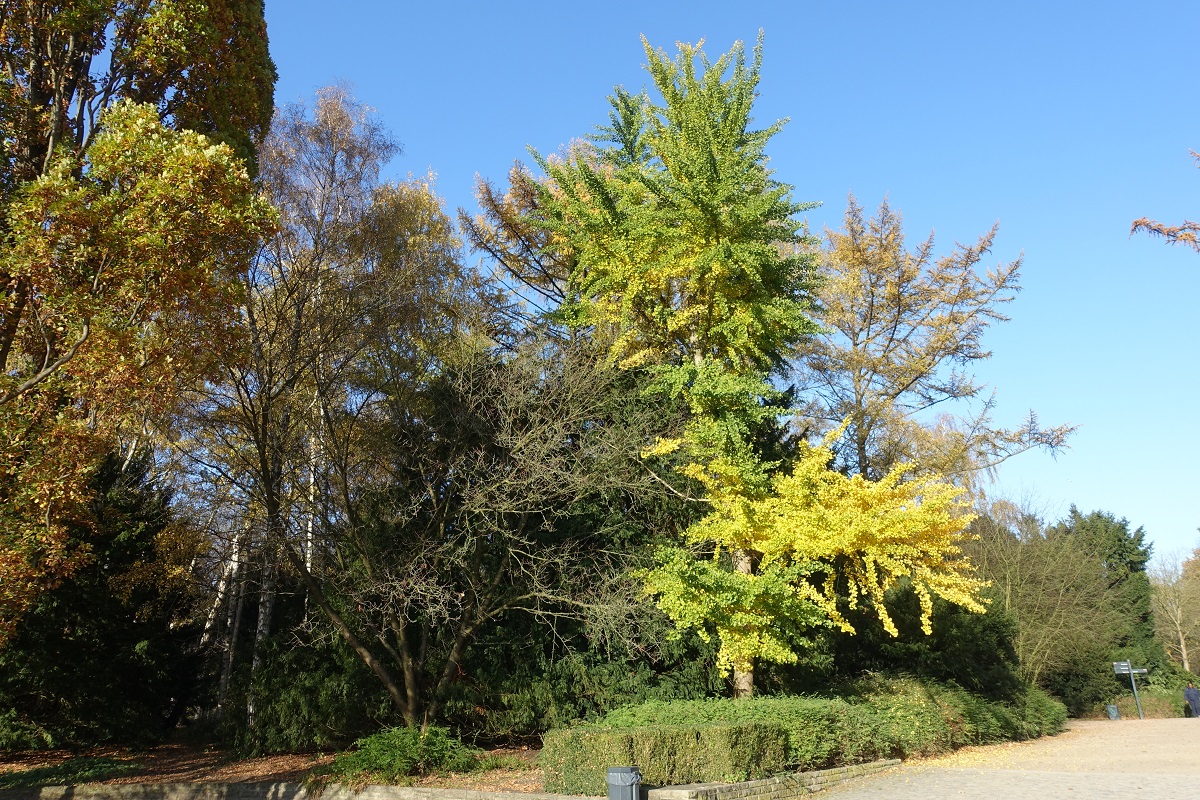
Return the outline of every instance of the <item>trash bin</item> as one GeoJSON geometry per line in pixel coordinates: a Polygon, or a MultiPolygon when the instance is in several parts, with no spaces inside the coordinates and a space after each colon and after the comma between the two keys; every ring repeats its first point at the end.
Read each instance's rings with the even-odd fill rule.
{"type": "Polygon", "coordinates": [[[635,766],[623,766],[621,767],[609,767],[607,770],[608,800],[639,800],[639,787],[641,780],[639,768],[635,766]]]}
{"type": "Polygon", "coordinates": [[[1110,704],[1106,706],[1108,717],[1111,720],[1119,720],[1120,716],[1118,706],[1110,704]]]}

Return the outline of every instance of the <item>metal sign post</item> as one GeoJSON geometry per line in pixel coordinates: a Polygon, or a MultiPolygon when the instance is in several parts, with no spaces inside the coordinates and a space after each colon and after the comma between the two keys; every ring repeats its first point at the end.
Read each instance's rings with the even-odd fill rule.
{"type": "Polygon", "coordinates": [[[1131,662],[1127,660],[1126,661],[1112,662],[1115,675],[1127,674],[1129,677],[1139,715],[1139,719],[1144,720],[1144,717],[1136,685],[1135,674],[1147,674],[1147,669],[1143,668],[1136,669],[1132,668],[1131,662]]]}

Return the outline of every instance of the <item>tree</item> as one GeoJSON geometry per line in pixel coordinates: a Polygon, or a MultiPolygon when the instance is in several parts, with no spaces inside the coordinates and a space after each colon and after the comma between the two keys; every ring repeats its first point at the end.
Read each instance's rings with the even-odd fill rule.
{"type": "Polygon", "coordinates": [[[502,287],[507,302],[501,302],[499,297],[493,298],[492,305],[501,309],[513,323],[510,327],[516,330],[553,330],[559,338],[570,339],[575,331],[556,312],[566,304],[570,275],[575,266],[568,253],[558,250],[551,234],[541,225],[538,180],[518,162],[509,172],[509,189],[501,195],[493,184],[481,178],[477,181],[475,194],[482,212],[473,216],[460,208],[458,214],[459,225],[468,244],[491,260],[493,266],[491,280],[502,287]]]}
{"type": "Polygon", "coordinates": [[[268,208],[254,196],[243,164],[225,146],[213,146],[199,134],[165,130],[149,107],[126,104],[112,108],[81,165],[64,159],[49,173],[23,185],[6,206],[7,241],[0,267],[10,286],[3,321],[7,335],[0,342],[4,373],[0,381],[0,528],[0,630],[44,587],[53,586],[87,559],[87,548],[67,534],[67,523],[88,524],[89,477],[124,425],[139,433],[148,420],[163,419],[189,381],[213,373],[236,341],[236,280],[259,236],[271,224],[268,208]]]}
{"type": "Polygon", "coordinates": [[[1121,646],[1135,649],[1139,658],[1161,665],[1163,655],[1155,635],[1150,583],[1147,569],[1152,553],[1152,544],[1146,540],[1146,531],[1141,527],[1131,531],[1127,519],[1117,519],[1112,513],[1096,510],[1085,515],[1072,505],[1066,518],[1053,527],[1053,532],[1070,536],[1098,559],[1107,583],[1107,591],[1122,610],[1126,620],[1120,642],[1121,646]]]}
{"type": "Polygon", "coordinates": [[[801,387],[812,393],[802,413],[807,423],[823,433],[850,420],[835,448],[837,468],[876,480],[897,464],[908,462],[968,483],[972,472],[991,469],[1011,456],[1039,446],[1053,452],[1062,448],[1073,427],[1041,428],[1032,412],[1022,426],[1012,431],[995,427],[990,418],[994,394],[961,419],[945,413],[933,421],[930,412],[957,402],[979,401],[984,389],[965,368],[990,357],[981,340],[991,323],[1007,321],[1000,308],[1017,293],[1020,259],[980,275],[978,271],[996,236],[995,227],[970,246],[961,246],[948,255],[935,259],[933,235],[912,251],[906,249],[901,217],[884,200],[874,218],[865,221],[861,207],[850,197],[842,230],[826,232],[827,243],[822,253],[818,319],[824,329],[795,367],[801,387]]]}
{"type": "Polygon", "coordinates": [[[574,264],[561,315],[607,344],[610,362],[641,371],[650,391],[683,403],[688,417],[683,436],[660,439],[642,454],[659,466],[672,464],[693,483],[712,512],[686,532],[686,537],[702,554],[664,549],[660,567],[646,574],[648,588],[675,622],[685,628],[714,628],[721,641],[721,665],[732,670],[736,696],[751,694],[755,658],[789,659],[797,632],[837,614],[827,592],[816,591],[808,581],[818,573],[828,586],[838,574],[855,588],[855,597],[877,598],[900,573],[912,572],[922,587],[923,605],[931,592],[969,603],[974,588],[953,548],[968,518],[957,517],[956,494],[930,482],[921,486],[930,503],[917,509],[910,494],[905,522],[894,520],[885,506],[905,493],[899,473],[878,485],[837,486],[823,449],[802,450],[792,476],[764,451],[763,442],[774,440],[783,396],[770,381],[817,329],[808,314],[813,308],[814,264],[798,214],[809,207],[791,202],[791,187],[774,179],[767,165],[766,146],[783,122],[756,131],[750,125],[761,65],[761,40],[748,64],[741,43],[712,63],[699,46],[683,45],[674,60],[644,42],[649,71],[662,102],[617,88],[609,123],[594,138],[599,146],[578,145],[561,158],[536,158],[548,177],[538,196],[540,222],[574,264]],[[876,502],[884,504],[865,526],[845,530],[821,529],[821,523],[846,523],[853,503],[863,512],[876,502]],[[885,529],[909,546],[906,557],[882,544],[885,529]]]}
{"type": "MultiPolygon", "coordinates": [[[[418,365],[429,357],[422,351],[462,323],[463,310],[470,301],[472,276],[460,264],[453,228],[428,184],[417,180],[396,184],[380,182],[381,169],[399,148],[368,110],[340,87],[322,89],[312,110],[299,105],[282,108],[260,150],[260,181],[279,214],[279,226],[258,253],[246,277],[243,313],[247,340],[246,357],[227,363],[224,375],[195,392],[190,416],[180,424],[192,432],[184,447],[192,476],[239,506],[223,572],[231,576],[244,550],[263,564],[251,668],[256,673],[269,632],[282,561],[297,579],[318,571],[318,539],[340,508],[328,497],[331,464],[339,457],[351,459],[373,407],[382,402],[380,387],[369,380],[377,347],[405,353],[418,365]]],[[[228,653],[236,648],[235,621],[226,629],[228,653]]],[[[255,696],[249,695],[250,723],[253,727],[255,696]]],[[[235,602],[229,593],[216,604],[235,602]]]]}
{"type": "Polygon", "coordinates": [[[1154,636],[1146,567],[1151,552],[1143,530],[1130,531],[1128,523],[1100,510],[1083,515],[1073,506],[1066,518],[1048,527],[1035,515],[1006,503],[994,503],[973,528],[980,538],[968,548],[1002,608],[1014,617],[1017,628],[1015,645],[1023,677],[1060,696],[1074,714],[1084,712],[1119,688],[1112,677],[1110,661],[1130,659],[1156,672],[1166,666],[1166,657],[1154,636]]]}
{"type": "MultiPolygon", "coordinates": [[[[809,207],[790,200],[790,187],[771,178],[765,147],[783,121],[759,131],[749,126],[761,65],[761,41],[748,65],[741,43],[711,64],[699,46],[682,45],[675,60],[643,41],[650,74],[664,103],[616,89],[609,124],[596,135],[603,148],[579,147],[564,160],[536,157],[550,179],[540,193],[543,223],[574,262],[568,298],[560,312],[577,326],[594,326],[608,346],[610,360],[627,369],[646,368],[662,394],[683,399],[691,414],[682,440],[661,443],[654,451],[663,455],[686,444],[682,471],[693,479],[728,484],[753,496],[768,490],[770,469],[753,450],[752,437],[775,413],[768,402],[778,396],[766,378],[815,328],[808,317],[812,260],[798,249],[805,237],[796,215],[809,207]],[[798,246],[783,255],[780,244],[798,246]]],[[[738,661],[738,693],[750,692],[749,664],[738,661]]],[[[752,569],[750,554],[735,546],[736,569],[747,575],[752,569]]]]}
{"type": "MultiPolygon", "coordinates": [[[[1171,244],[1179,244],[1200,252],[1200,223],[1186,220],[1181,225],[1171,226],[1143,217],[1133,222],[1131,229],[1131,235],[1143,231],[1155,236],[1161,237],[1171,244]]],[[[1191,150],[1191,154],[1200,164],[1200,153],[1191,150]]]]}
{"type": "Polygon", "coordinates": [[[1045,527],[1036,515],[1006,502],[996,502],[971,526],[978,539],[967,547],[982,576],[992,584],[996,604],[1014,619],[1017,628],[1014,644],[1022,676],[1027,682],[1044,684],[1048,675],[1074,668],[1079,653],[1088,653],[1102,666],[1106,655],[1118,645],[1125,623],[1124,611],[1110,592],[1098,552],[1061,527],[1045,527]]]}
{"type": "Polygon", "coordinates": [[[162,739],[198,699],[199,663],[194,651],[193,609],[197,598],[188,567],[203,545],[199,532],[171,513],[170,496],[151,476],[150,453],[142,451],[127,465],[123,454],[109,454],[92,480],[93,525],[70,532],[88,545],[92,558],[59,586],[41,593],[16,625],[9,644],[0,651],[0,703],[14,715],[0,726],[25,730],[29,747],[87,746],[103,742],[148,743],[162,739]]]}
{"type": "Polygon", "coordinates": [[[1151,587],[1152,609],[1157,632],[1167,651],[1187,672],[1191,671],[1191,658],[1195,651],[1197,637],[1200,632],[1200,580],[1194,568],[1188,568],[1195,562],[1195,557],[1186,560],[1177,555],[1169,555],[1161,558],[1147,570],[1151,587]]]}
{"type": "Polygon", "coordinates": [[[780,246],[806,241],[797,214],[813,206],[793,203],[790,187],[773,179],[767,166],[766,143],[783,127],[783,120],[763,130],[751,130],[751,110],[761,69],[761,42],[748,66],[740,43],[711,65],[700,48],[682,44],[674,61],[643,40],[650,73],[665,102],[661,106],[619,88],[611,99],[611,124],[597,135],[604,148],[578,147],[567,160],[536,158],[551,180],[541,188],[544,223],[576,263],[571,279],[577,324],[601,326],[613,337],[609,357],[626,368],[649,365],[695,370],[712,361],[731,373],[754,375],[777,366],[816,329],[807,315],[811,307],[812,258],[799,252],[781,256],[780,246]]]}
{"type": "Polygon", "coordinates": [[[499,620],[519,613],[543,623],[561,619],[603,621],[621,613],[622,599],[610,591],[621,583],[626,555],[610,546],[607,526],[569,525],[580,505],[611,493],[650,492],[652,481],[635,457],[655,418],[654,411],[619,388],[620,374],[603,366],[587,350],[564,351],[545,341],[527,344],[512,353],[495,354],[468,342],[458,353],[445,353],[434,370],[387,386],[372,440],[332,458],[334,490],[344,503],[342,521],[327,531],[331,560],[340,567],[312,575],[330,601],[326,614],[383,681],[407,725],[421,725],[436,719],[457,680],[470,644],[499,620]]]}
{"type": "Polygon", "coordinates": [[[123,99],[154,106],[158,117],[170,128],[200,132],[232,147],[239,157],[252,160],[255,142],[265,133],[271,118],[275,70],[268,51],[262,0],[206,0],[143,2],[116,0],[67,9],[43,0],[5,0],[0,25],[0,60],[5,70],[0,100],[6,144],[4,184],[10,188],[49,172],[62,147],[78,158],[92,145],[105,110],[123,99]]]}
{"type": "Polygon", "coordinates": [[[169,410],[183,385],[210,372],[232,342],[237,297],[230,280],[243,270],[260,232],[271,227],[268,209],[254,197],[245,159],[270,115],[274,70],[267,53],[261,1],[217,0],[206,3],[92,3],[64,10],[49,2],[5,2],[0,22],[0,126],[4,141],[0,177],[0,407],[0,640],[40,591],[57,584],[88,560],[88,546],[67,532],[90,523],[88,480],[122,429],[138,434],[169,410]],[[206,133],[233,146],[217,145],[206,133]],[[188,55],[208,54],[198,63],[188,55]]]}
{"type": "Polygon", "coordinates": [[[904,579],[919,597],[921,630],[929,634],[935,596],[982,614],[981,584],[961,550],[964,530],[971,521],[959,488],[929,476],[905,480],[905,469],[894,470],[880,481],[868,481],[860,475],[848,477],[828,467],[834,455],[828,447],[804,448],[789,474],[775,473],[771,492],[758,500],[725,493],[711,495],[714,510],[686,532],[692,543],[716,542],[716,551],[711,558],[697,559],[682,550],[665,551],[661,566],[647,573],[647,585],[670,617],[683,628],[715,632],[721,641],[720,664],[744,669],[757,658],[790,664],[796,660],[795,644],[811,628],[831,623],[850,633],[854,630],[839,608],[839,588],[846,587],[849,609],[871,606],[891,636],[899,633],[885,606],[886,594],[904,579]],[[736,546],[754,554],[753,581],[722,567],[722,552],[736,546]]]}

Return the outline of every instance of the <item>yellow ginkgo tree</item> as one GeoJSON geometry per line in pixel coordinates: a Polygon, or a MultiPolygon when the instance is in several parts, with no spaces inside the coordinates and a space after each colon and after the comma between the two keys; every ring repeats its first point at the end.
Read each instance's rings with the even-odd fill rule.
{"type": "Polygon", "coordinates": [[[826,441],[815,447],[802,445],[790,472],[775,471],[770,490],[757,497],[722,487],[719,481],[705,480],[712,511],[685,531],[688,541],[711,549],[711,556],[697,559],[685,548],[663,549],[657,567],[645,573],[647,587],[678,626],[719,636],[721,666],[749,673],[757,659],[788,663],[796,660],[795,642],[813,627],[831,623],[853,631],[837,607],[842,593],[851,609],[869,603],[892,635],[898,634],[883,602],[886,591],[907,578],[920,600],[922,628],[929,634],[933,596],[982,612],[978,592],[982,585],[958,547],[971,517],[962,489],[931,475],[907,478],[905,468],[897,468],[877,482],[829,469],[833,455],[826,441]],[[728,570],[726,555],[739,551],[754,554],[752,571],[728,570]]]}
{"type": "Polygon", "coordinates": [[[657,566],[645,573],[646,588],[679,627],[719,636],[721,666],[732,669],[736,696],[752,694],[755,660],[792,661],[798,643],[818,624],[847,624],[838,611],[837,581],[849,587],[849,604],[870,602],[894,631],[881,602],[884,591],[903,576],[913,580],[927,623],[933,595],[980,610],[975,582],[957,544],[969,519],[958,492],[932,476],[908,480],[901,469],[874,483],[832,472],[828,444],[802,448],[797,459],[768,454],[762,443],[788,409],[772,380],[820,328],[811,320],[816,284],[815,246],[798,215],[813,205],[792,202],[791,187],[774,179],[764,149],[783,121],[757,131],[751,125],[761,62],[761,40],[748,64],[742,44],[711,63],[700,46],[681,45],[675,59],[645,44],[649,72],[661,100],[617,89],[609,126],[559,159],[535,156],[546,174],[531,221],[546,233],[547,244],[573,265],[558,321],[591,332],[607,345],[611,364],[643,373],[649,393],[672,398],[687,410],[687,423],[681,438],[650,443],[643,455],[651,465],[670,464],[693,481],[712,510],[683,534],[688,546],[661,550],[657,566]]]}

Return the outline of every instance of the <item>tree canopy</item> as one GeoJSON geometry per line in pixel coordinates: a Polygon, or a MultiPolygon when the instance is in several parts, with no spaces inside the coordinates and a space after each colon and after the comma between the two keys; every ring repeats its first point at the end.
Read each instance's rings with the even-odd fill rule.
{"type": "MultiPolygon", "coordinates": [[[[0,747],[160,739],[183,718],[244,752],[336,748],[381,725],[449,725],[482,741],[524,738],[630,701],[832,689],[864,671],[904,671],[1009,701],[1040,684],[1084,711],[1114,687],[1104,661],[1128,656],[1177,676],[1153,634],[1176,578],[1147,580],[1147,534],[1110,513],[1072,514],[1054,526],[986,497],[981,484],[998,462],[1033,447],[1062,448],[1071,426],[994,425],[994,399],[970,372],[989,355],[984,338],[1017,293],[1020,259],[986,268],[997,230],[938,255],[932,238],[910,248],[898,213],[885,201],[871,219],[852,197],[840,229],[810,236],[796,187],[775,173],[770,154],[786,121],[756,123],[764,43],[709,58],[702,42],[660,51],[644,40],[647,88],[613,90],[607,122],[559,151],[514,164],[504,186],[477,178],[478,213],[448,214],[431,174],[388,179],[400,142],[345,85],[322,88],[312,102],[275,107],[262,0],[118,0],[80,3],[6,2],[0,20],[0,659],[0,747]]],[[[1176,618],[1170,633],[1181,656],[1194,634],[1176,618]]]]}
{"type": "Polygon", "coordinates": [[[821,253],[819,303],[815,318],[824,328],[794,366],[804,400],[804,422],[822,433],[847,421],[845,432],[834,445],[837,467],[876,480],[897,464],[908,463],[969,483],[976,472],[987,472],[1014,455],[1036,447],[1055,452],[1064,447],[1073,426],[1041,427],[1033,411],[1018,429],[999,429],[990,420],[995,400],[969,371],[973,365],[990,357],[982,338],[992,324],[1008,321],[1002,310],[1019,292],[1020,259],[979,273],[998,233],[995,226],[973,243],[936,258],[933,234],[912,251],[906,246],[902,217],[884,199],[874,217],[867,219],[854,198],[850,197],[841,230],[826,232],[826,243],[821,253]]]}
{"type": "Polygon", "coordinates": [[[681,45],[675,59],[643,42],[658,99],[618,89],[611,99],[610,123],[592,138],[600,147],[580,145],[558,159],[537,157],[548,178],[539,197],[544,226],[576,261],[562,313],[608,342],[610,361],[643,372],[648,390],[683,401],[688,420],[682,437],[661,439],[644,451],[644,458],[665,460],[694,482],[711,512],[687,530],[685,540],[708,553],[700,558],[682,549],[663,549],[659,567],[646,573],[647,589],[679,626],[715,632],[721,643],[721,665],[733,671],[737,694],[750,694],[755,659],[790,660],[803,631],[828,620],[841,621],[833,587],[839,579],[850,582],[851,600],[882,602],[884,592],[903,574],[915,579],[927,624],[932,593],[977,609],[976,589],[955,544],[969,521],[955,491],[937,481],[905,482],[900,468],[876,485],[829,472],[830,451],[803,447],[793,457],[769,458],[762,436],[787,412],[771,379],[820,330],[811,318],[815,306],[815,256],[798,214],[811,206],[791,201],[791,187],[775,180],[767,166],[766,146],[783,122],[755,131],[751,114],[761,67],[761,40],[748,62],[741,44],[711,63],[700,46],[681,45]]]}
{"type": "MultiPolygon", "coordinates": [[[[1130,233],[1145,232],[1164,239],[1171,244],[1178,244],[1200,252],[1200,222],[1187,220],[1177,225],[1170,225],[1144,217],[1135,220],[1132,224],[1130,233]]],[[[1193,158],[1200,162],[1200,153],[1192,151],[1193,158]]]]}

